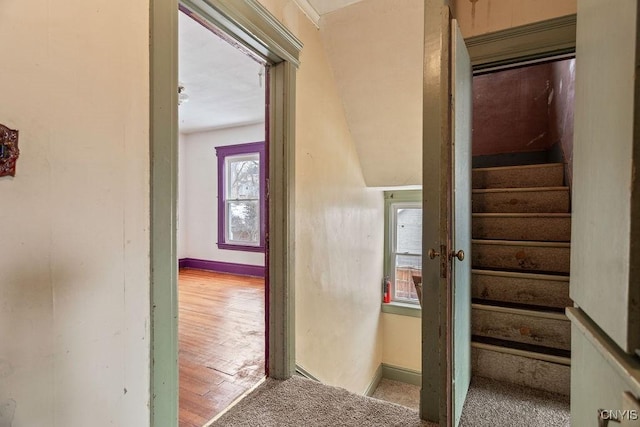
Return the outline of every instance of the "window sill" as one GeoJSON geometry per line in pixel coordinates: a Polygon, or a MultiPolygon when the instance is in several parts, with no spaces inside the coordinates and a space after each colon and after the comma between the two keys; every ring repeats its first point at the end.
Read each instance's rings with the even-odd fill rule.
{"type": "Polygon", "coordinates": [[[421,318],[422,314],[421,308],[418,304],[414,304],[398,302],[393,302],[389,303],[382,303],[382,312],[392,314],[407,316],[421,318]]]}
{"type": "Polygon", "coordinates": [[[265,248],[264,245],[260,246],[249,246],[233,244],[223,243],[217,243],[218,249],[231,250],[250,252],[265,252],[265,248]]]}

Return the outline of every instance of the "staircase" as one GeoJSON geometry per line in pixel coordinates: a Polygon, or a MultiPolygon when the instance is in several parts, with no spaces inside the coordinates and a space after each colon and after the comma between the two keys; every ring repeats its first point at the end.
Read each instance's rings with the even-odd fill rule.
{"type": "Polygon", "coordinates": [[[570,323],[564,313],[565,307],[573,305],[569,297],[570,232],[571,222],[569,189],[564,184],[564,168],[562,163],[473,169],[472,220],[472,366],[474,375],[486,377],[567,395],[570,390],[570,323]]]}

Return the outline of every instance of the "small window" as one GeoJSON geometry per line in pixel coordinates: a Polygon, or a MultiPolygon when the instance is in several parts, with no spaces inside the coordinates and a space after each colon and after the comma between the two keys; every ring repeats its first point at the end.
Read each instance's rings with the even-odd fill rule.
{"type": "Polygon", "coordinates": [[[258,142],[229,146],[217,147],[216,151],[218,158],[218,248],[225,249],[260,252],[264,251],[265,219],[265,203],[264,142],[258,142]]]}
{"type": "Polygon", "coordinates": [[[419,304],[418,297],[413,282],[413,276],[421,277],[422,273],[422,214],[421,191],[411,191],[385,192],[387,222],[386,239],[386,260],[385,273],[391,281],[391,301],[419,304]]]}

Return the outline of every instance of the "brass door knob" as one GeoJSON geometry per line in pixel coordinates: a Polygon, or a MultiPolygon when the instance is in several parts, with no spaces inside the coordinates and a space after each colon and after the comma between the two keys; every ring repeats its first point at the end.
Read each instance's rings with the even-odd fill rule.
{"type": "Polygon", "coordinates": [[[452,252],[451,255],[452,258],[456,258],[460,261],[463,261],[465,256],[464,251],[462,250],[460,250],[456,252],[452,252]]]}
{"type": "Polygon", "coordinates": [[[430,259],[435,259],[433,258],[438,257],[440,256],[440,252],[438,252],[434,249],[432,248],[428,250],[428,255],[430,259]]]}

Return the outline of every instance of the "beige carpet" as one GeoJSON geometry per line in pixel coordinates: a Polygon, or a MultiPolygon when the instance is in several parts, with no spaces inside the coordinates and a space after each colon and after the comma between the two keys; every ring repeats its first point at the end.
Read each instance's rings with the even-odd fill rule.
{"type": "Polygon", "coordinates": [[[387,379],[382,379],[372,396],[374,398],[383,400],[401,405],[413,410],[418,411],[419,409],[420,393],[420,387],[415,385],[409,384],[403,382],[387,379]]]}
{"type": "MultiPolygon", "coordinates": [[[[464,407],[460,427],[509,427],[513,426],[524,427],[565,427],[570,425],[570,416],[569,397],[479,377],[474,377],[464,407]]],[[[419,396],[421,387],[383,378],[372,397],[403,405],[417,411],[419,407],[419,396]]]]}
{"type": "Polygon", "coordinates": [[[269,379],[215,422],[212,426],[249,427],[263,426],[268,427],[297,427],[384,426],[408,427],[437,426],[420,420],[417,412],[405,407],[391,403],[354,394],[340,388],[327,386],[317,382],[296,376],[284,381],[269,379]]]}
{"type": "Polygon", "coordinates": [[[560,427],[570,427],[570,416],[569,397],[561,395],[479,377],[474,377],[464,406],[460,427],[560,427]]]}
{"type": "MultiPolygon", "coordinates": [[[[257,426],[272,427],[327,426],[399,426],[435,426],[435,424],[420,421],[417,410],[378,399],[390,400],[417,408],[419,397],[419,387],[387,380],[383,380],[374,394],[374,399],[350,393],[343,389],[324,385],[317,382],[296,376],[286,381],[268,380],[213,424],[213,426],[257,426]]],[[[474,377],[466,400],[460,427],[565,427],[570,426],[568,397],[478,377],[474,377]]]]}

